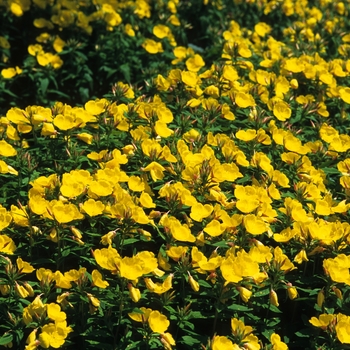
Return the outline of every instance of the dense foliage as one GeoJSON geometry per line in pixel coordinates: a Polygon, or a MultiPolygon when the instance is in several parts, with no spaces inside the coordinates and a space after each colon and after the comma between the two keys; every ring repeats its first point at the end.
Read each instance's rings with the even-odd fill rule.
{"type": "Polygon", "coordinates": [[[350,204],[349,109],[350,101],[350,2],[293,0],[267,1],[96,0],[92,1],[0,0],[0,317],[0,346],[18,349],[196,349],[221,350],[240,349],[348,349],[350,342],[350,204]]]}

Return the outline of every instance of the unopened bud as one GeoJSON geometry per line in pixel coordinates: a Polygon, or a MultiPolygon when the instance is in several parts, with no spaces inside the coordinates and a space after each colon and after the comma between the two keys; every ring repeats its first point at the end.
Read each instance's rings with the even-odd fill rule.
{"type": "Polygon", "coordinates": [[[340,300],[344,299],[343,298],[341,290],[336,287],[333,287],[333,291],[340,300]]]}
{"type": "Polygon", "coordinates": [[[297,290],[294,286],[293,287],[291,283],[288,283],[287,286],[287,291],[289,299],[294,300],[296,297],[297,299],[298,294],[297,290]]]}
{"type": "Polygon", "coordinates": [[[29,296],[29,293],[23,286],[19,285],[16,281],[15,283],[15,290],[18,296],[24,299],[25,298],[29,296]]]}
{"type": "Polygon", "coordinates": [[[325,297],[323,289],[321,290],[320,290],[317,296],[317,305],[321,308],[325,300],[325,297]]]}
{"type": "Polygon", "coordinates": [[[246,303],[247,303],[250,298],[252,294],[252,292],[248,289],[244,287],[240,286],[238,287],[237,288],[238,292],[239,291],[241,299],[246,303]]]}
{"type": "Polygon", "coordinates": [[[131,283],[128,284],[129,294],[133,302],[137,303],[140,299],[141,298],[141,294],[139,289],[134,287],[131,283]]]}
{"type": "Polygon", "coordinates": [[[198,292],[200,288],[199,284],[192,276],[188,271],[189,278],[189,282],[191,287],[193,291],[198,292]]]}
{"type": "Polygon", "coordinates": [[[29,294],[30,297],[33,297],[34,295],[34,291],[32,287],[28,282],[24,282],[24,287],[29,294]]]}
{"type": "Polygon", "coordinates": [[[278,307],[279,305],[277,293],[272,289],[270,292],[270,303],[275,306],[278,307]]]}

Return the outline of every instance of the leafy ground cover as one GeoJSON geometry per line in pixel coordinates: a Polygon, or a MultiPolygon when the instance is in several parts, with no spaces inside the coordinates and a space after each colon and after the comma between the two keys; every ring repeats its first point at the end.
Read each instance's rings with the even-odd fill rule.
{"type": "Polygon", "coordinates": [[[350,58],[349,2],[314,1],[183,1],[179,0],[89,1],[1,0],[0,5],[0,93],[0,347],[19,349],[164,349],[348,349],[350,342],[350,240],[349,208],[350,166],[349,150],[350,58]]]}

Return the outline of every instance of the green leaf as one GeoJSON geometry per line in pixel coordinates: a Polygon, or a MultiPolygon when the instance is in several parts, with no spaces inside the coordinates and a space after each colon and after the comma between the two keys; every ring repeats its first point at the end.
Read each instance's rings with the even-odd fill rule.
{"type": "Polygon", "coordinates": [[[232,305],[228,306],[228,309],[235,311],[240,311],[244,312],[246,311],[250,311],[253,309],[246,306],[237,304],[230,304],[232,305]]]}
{"type": "Polygon", "coordinates": [[[49,83],[49,79],[47,78],[45,78],[41,80],[40,85],[40,89],[43,95],[47,95],[46,94],[48,87],[49,83]]]}
{"type": "Polygon", "coordinates": [[[269,309],[273,312],[278,313],[282,313],[282,311],[278,309],[279,308],[275,306],[271,304],[270,303],[269,309]]]}
{"type": "Polygon", "coordinates": [[[13,335],[11,334],[4,334],[0,339],[0,345],[5,345],[9,343],[13,340],[13,335]]]}
{"type": "Polygon", "coordinates": [[[182,342],[187,345],[190,346],[195,345],[200,343],[200,341],[199,340],[194,338],[190,336],[183,336],[181,341],[179,342],[182,342]]]}

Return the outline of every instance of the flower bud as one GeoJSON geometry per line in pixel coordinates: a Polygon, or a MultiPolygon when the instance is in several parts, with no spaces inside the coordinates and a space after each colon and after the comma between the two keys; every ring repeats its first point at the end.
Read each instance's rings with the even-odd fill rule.
{"type": "Polygon", "coordinates": [[[100,302],[98,298],[97,298],[92,295],[93,294],[87,293],[87,295],[89,299],[89,300],[94,307],[97,308],[100,306],[100,302]]]}
{"type": "Polygon", "coordinates": [[[290,85],[292,89],[298,89],[299,83],[298,85],[298,81],[296,79],[292,79],[290,82],[290,85]]]}
{"type": "Polygon", "coordinates": [[[294,286],[293,287],[291,283],[288,283],[287,286],[287,291],[289,299],[294,300],[296,297],[297,299],[298,294],[297,290],[294,286]]]}
{"type": "Polygon", "coordinates": [[[270,303],[275,306],[278,307],[279,305],[277,293],[272,289],[270,292],[270,303]]]}
{"type": "Polygon", "coordinates": [[[8,285],[0,285],[0,292],[2,296],[4,296],[8,294],[9,294],[10,290],[10,286],[8,285]]]}
{"type": "Polygon", "coordinates": [[[141,298],[141,294],[139,289],[134,287],[130,282],[128,285],[128,287],[130,296],[133,302],[137,303],[140,299],[141,298]]]}
{"type": "Polygon", "coordinates": [[[240,286],[238,287],[237,288],[238,292],[239,291],[241,299],[246,303],[247,303],[250,298],[252,294],[252,292],[248,289],[244,287],[240,286]]]}
{"type": "Polygon", "coordinates": [[[344,299],[343,298],[341,290],[334,286],[332,289],[333,289],[333,291],[340,300],[344,299]]]}
{"type": "Polygon", "coordinates": [[[25,298],[29,296],[29,293],[23,286],[19,285],[16,281],[15,283],[15,290],[18,296],[22,298],[25,298]]]}
{"type": "Polygon", "coordinates": [[[29,294],[30,297],[33,297],[34,295],[34,291],[32,287],[28,282],[24,282],[24,287],[29,294]]]}
{"type": "Polygon", "coordinates": [[[76,238],[81,239],[82,237],[82,235],[80,231],[74,227],[72,227],[74,226],[70,227],[71,231],[76,238]]]}
{"type": "Polygon", "coordinates": [[[193,278],[189,272],[188,271],[189,276],[189,280],[188,280],[193,291],[198,292],[200,288],[199,283],[193,278]]]}
{"type": "Polygon", "coordinates": [[[325,297],[323,289],[321,290],[320,290],[317,296],[317,305],[321,308],[325,300],[325,297]]]}

